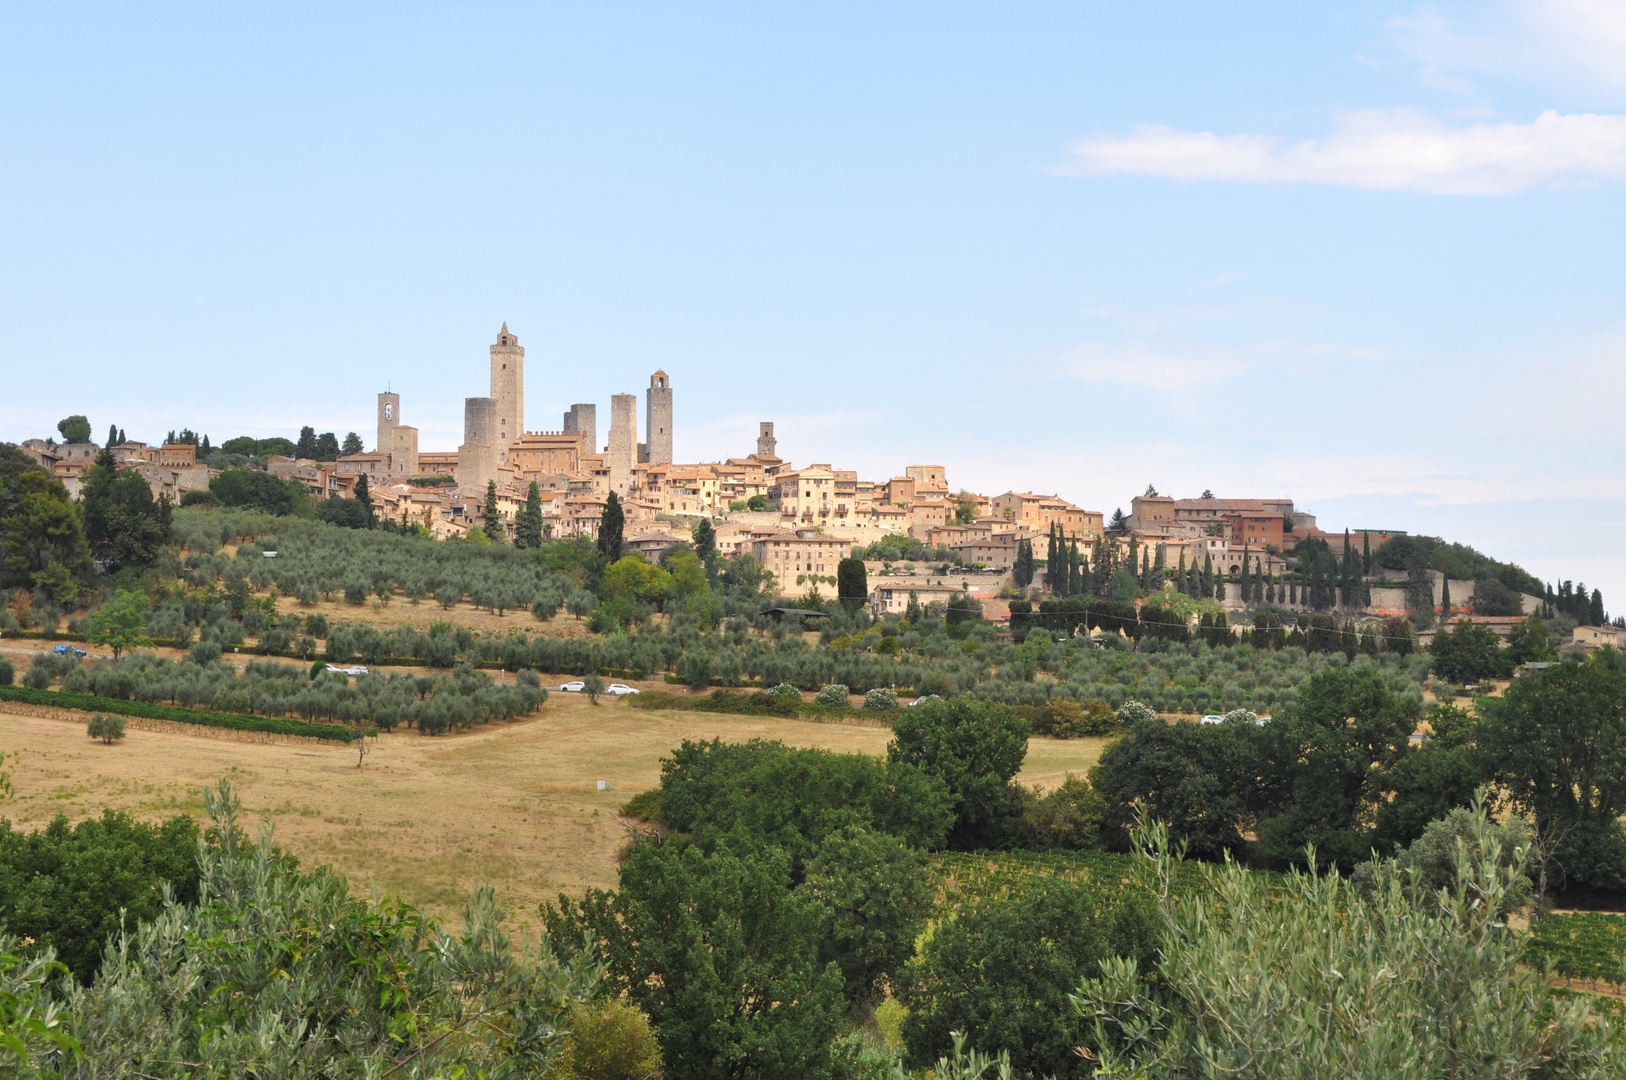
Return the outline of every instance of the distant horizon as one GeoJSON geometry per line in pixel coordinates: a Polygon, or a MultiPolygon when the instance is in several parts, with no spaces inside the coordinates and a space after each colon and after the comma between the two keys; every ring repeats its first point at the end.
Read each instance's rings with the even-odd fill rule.
{"type": "Polygon", "coordinates": [[[751,452],[759,420],[775,421],[781,456],[887,477],[913,462],[943,463],[954,488],[1051,492],[1108,515],[1142,490],[1292,498],[1331,531],[1387,526],[1467,544],[1549,581],[1574,580],[1626,597],[1626,473],[1612,444],[1626,390],[1626,197],[1626,12],[1603,0],[1355,1],[1334,11],[1276,2],[1240,13],[1192,3],[1154,9],[1091,5],[596,6],[487,4],[444,10],[13,9],[0,22],[5,259],[0,268],[0,440],[46,437],[70,413],[147,439],[189,426],[214,440],[354,429],[371,448],[375,394],[391,386],[425,450],[457,448],[464,398],[486,393],[486,350],[505,321],[527,349],[527,427],[553,431],[570,403],[607,401],[672,373],[677,459],[706,462],[751,452]]]}

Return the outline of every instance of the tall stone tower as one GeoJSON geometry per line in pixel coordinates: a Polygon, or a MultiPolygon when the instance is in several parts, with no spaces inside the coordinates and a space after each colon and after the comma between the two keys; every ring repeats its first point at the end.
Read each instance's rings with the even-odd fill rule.
{"type": "Polygon", "coordinates": [[[564,413],[563,431],[567,433],[584,433],[584,454],[597,454],[602,452],[602,448],[597,441],[596,412],[596,404],[578,404],[571,405],[568,412],[564,413]]]}
{"type": "Polygon", "coordinates": [[[649,464],[668,464],[673,462],[673,406],[672,391],[668,377],[663,370],[657,370],[651,377],[646,399],[646,420],[647,460],[649,464]]]}
{"type": "Polygon", "coordinates": [[[624,499],[632,487],[633,467],[637,458],[637,396],[633,394],[612,394],[608,450],[609,481],[611,489],[624,499]]]}
{"type": "Polygon", "coordinates": [[[496,479],[497,452],[492,442],[492,430],[496,415],[496,400],[490,397],[465,398],[465,424],[464,443],[458,448],[457,482],[460,487],[473,488],[483,492],[489,481],[496,479]]]}
{"type": "Polygon", "coordinates": [[[776,456],[776,440],[774,434],[774,422],[759,422],[759,435],[757,441],[757,454],[761,456],[776,456]]]}
{"type": "Polygon", "coordinates": [[[491,368],[490,395],[494,403],[493,424],[489,439],[498,462],[505,461],[507,448],[523,435],[523,372],[524,350],[504,322],[495,344],[490,347],[491,368]]]}
{"type": "Polygon", "coordinates": [[[380,453],[390,453],[395,444],[394,431],[400,422],[400,395],[392,392],[378,394],[377,415],[377,439],[374,450],[380,453]]]}

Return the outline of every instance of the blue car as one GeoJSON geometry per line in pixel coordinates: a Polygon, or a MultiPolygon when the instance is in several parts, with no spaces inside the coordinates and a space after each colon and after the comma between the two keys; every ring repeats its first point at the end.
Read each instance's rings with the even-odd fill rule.
{"type": "Polygon", "coordinates": [[[54,652],[59,655],[72,656],[83,658],[88,655],[86,651],[77,647],[65,643],[56,645],[54,652]]]}

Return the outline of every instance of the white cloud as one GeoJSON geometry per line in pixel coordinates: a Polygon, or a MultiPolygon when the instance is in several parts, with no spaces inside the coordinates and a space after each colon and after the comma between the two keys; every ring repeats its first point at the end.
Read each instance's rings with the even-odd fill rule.
{"type": "Polygon", "coordinates": [[[1472,92],[1472,84],[1458,74],[1463,71],[1512,76],[1594,93],[1616,100],[1626,87],[1626,7],[1617,0],[1509,0],[1492,6],[1463,9],[1448,15],[1434,4],[1386,21],[1388,42],[1421,65],[1420,76],[1425,84],[1458,92],[1472,92]]]}
{"type": "Polygon", "coordinates": [[[1122,136],[1100,136],[1074,145],[1071,160],[1056,170],[1068,175],[1142,175],[1184,181],[1223,181],[1243,183],[1318,183],[1368,190],[1480,196],[1509,194],[1552,182],[1626,178],[1626,115],[1543,113],[1530,123],[1477,123],[1454,128],[1414,109],[1352,111],[1340,115],[1336,130],[1326,138],[1291,142],[1269,135],[1220,135],[1148,125],[1122,136]]]}

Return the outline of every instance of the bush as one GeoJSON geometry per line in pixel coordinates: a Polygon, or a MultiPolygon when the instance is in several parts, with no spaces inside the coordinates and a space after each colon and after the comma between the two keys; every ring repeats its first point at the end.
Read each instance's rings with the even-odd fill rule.
{"type": "Polygon", "coordinates": [[[107,942],[118,934],[121,921],[134,933],[136,925],[153,919],[163,907],[162,884],[168,882],[178,903],[195,903],[198,892],[198,827],[183,814],[157,825],[139,822],[123,811],[109,809],[71,826],[65,816],[58,815],[46,828],[33,832],[14,831],[10,822],[0,821],[0,921],[9,933],[32,938],[41,947],[50,947],[78,980],[87,986],[97,972],[107,942]]]}
{"type": "Polygon", "coordinates": [[[13,684],[15,679],[15,670],[12,661],[8,658],[0,656],[0,685],[9,686],[13,684]]]}
{"type": "Polygon", "coordinates": [[[846,707],[849,703],[849,690],[847,686],[839,684],[830,684],[821,687],[815,696],[815,703],[822,706],[839,707],[846,707]]]}
{"type": "Polygon", "coordinates": [[[99,739],[108,745],[125,737],[125,719],[119,715],[99,712],[92,715],[87,726],[87,733],[90,738],[99,739]]]}
{"type": "Polygon", "coordinates": [[[650,1080],[660,1074],[662,1064],[657,1040],[647,1017],[633,1005],[621,1000],[584,1002],[576,1006],[569,1017],[570,1029],[559,1063],[561,1075],[569,1080],[650,1080]]]}
{"type": "Polygon", "coordinates": [[[1136,700],[1127,700],[1117,711],[1116,718],[1119,725],[1129,726],[1142,721],[1158,719],[1155,712],[1150,706],[1136,700]]]}
{"type": "Polygon", "coordinates": [[[657,787],[636,794],[621,807],[621,815],[652,823],[658,823],[660,819],[661,790],[657,787]]]}
{"type": "Polygon", "coordinates": [[[1050,877],[1014,895],[985,899],[938,926],[900,977],[899,1000],[911,1010],[902,1027],[910,1060],[919,1067],[929,1064],[951,1049],[951,1032],[971,1032],[980,1051],[1008,1052],[1018,1075],[1078,1077],[1094,1071],[1072,1049],[1080,1043],[1079,1025],[1069,1015],[1068,997],[1083,979],[1101,975],[1103,962],[1123,956],[1147,965],[1156,952],[1155,914],[1147,896],[1139,895],[1108,904],[1091,886],[1050,877]]]}
{"type": "Polygon", "coordinates": [[[777,701],[786,701],[798,704],[802,701],[801,694],[798,688],[788,683],[780,683],[765,691],[766,695],[777,701]]]}
{"type": "Polygon", "coordinates": [[[31,663],[23,679],[23,685],[28,688],[38,690],[45,690],[49,688],[54,680],[51,665],[47,663],[42,663],[41,658],[36,657],[31,663]]]}
{"type": "Polygon", "coordinates": [[[882,711],[896,710],[899,706],[899,700],[896,692],[888,688],[875,688],[866,693],[864,700],[863,708],[867,710],[882,711]]]}

